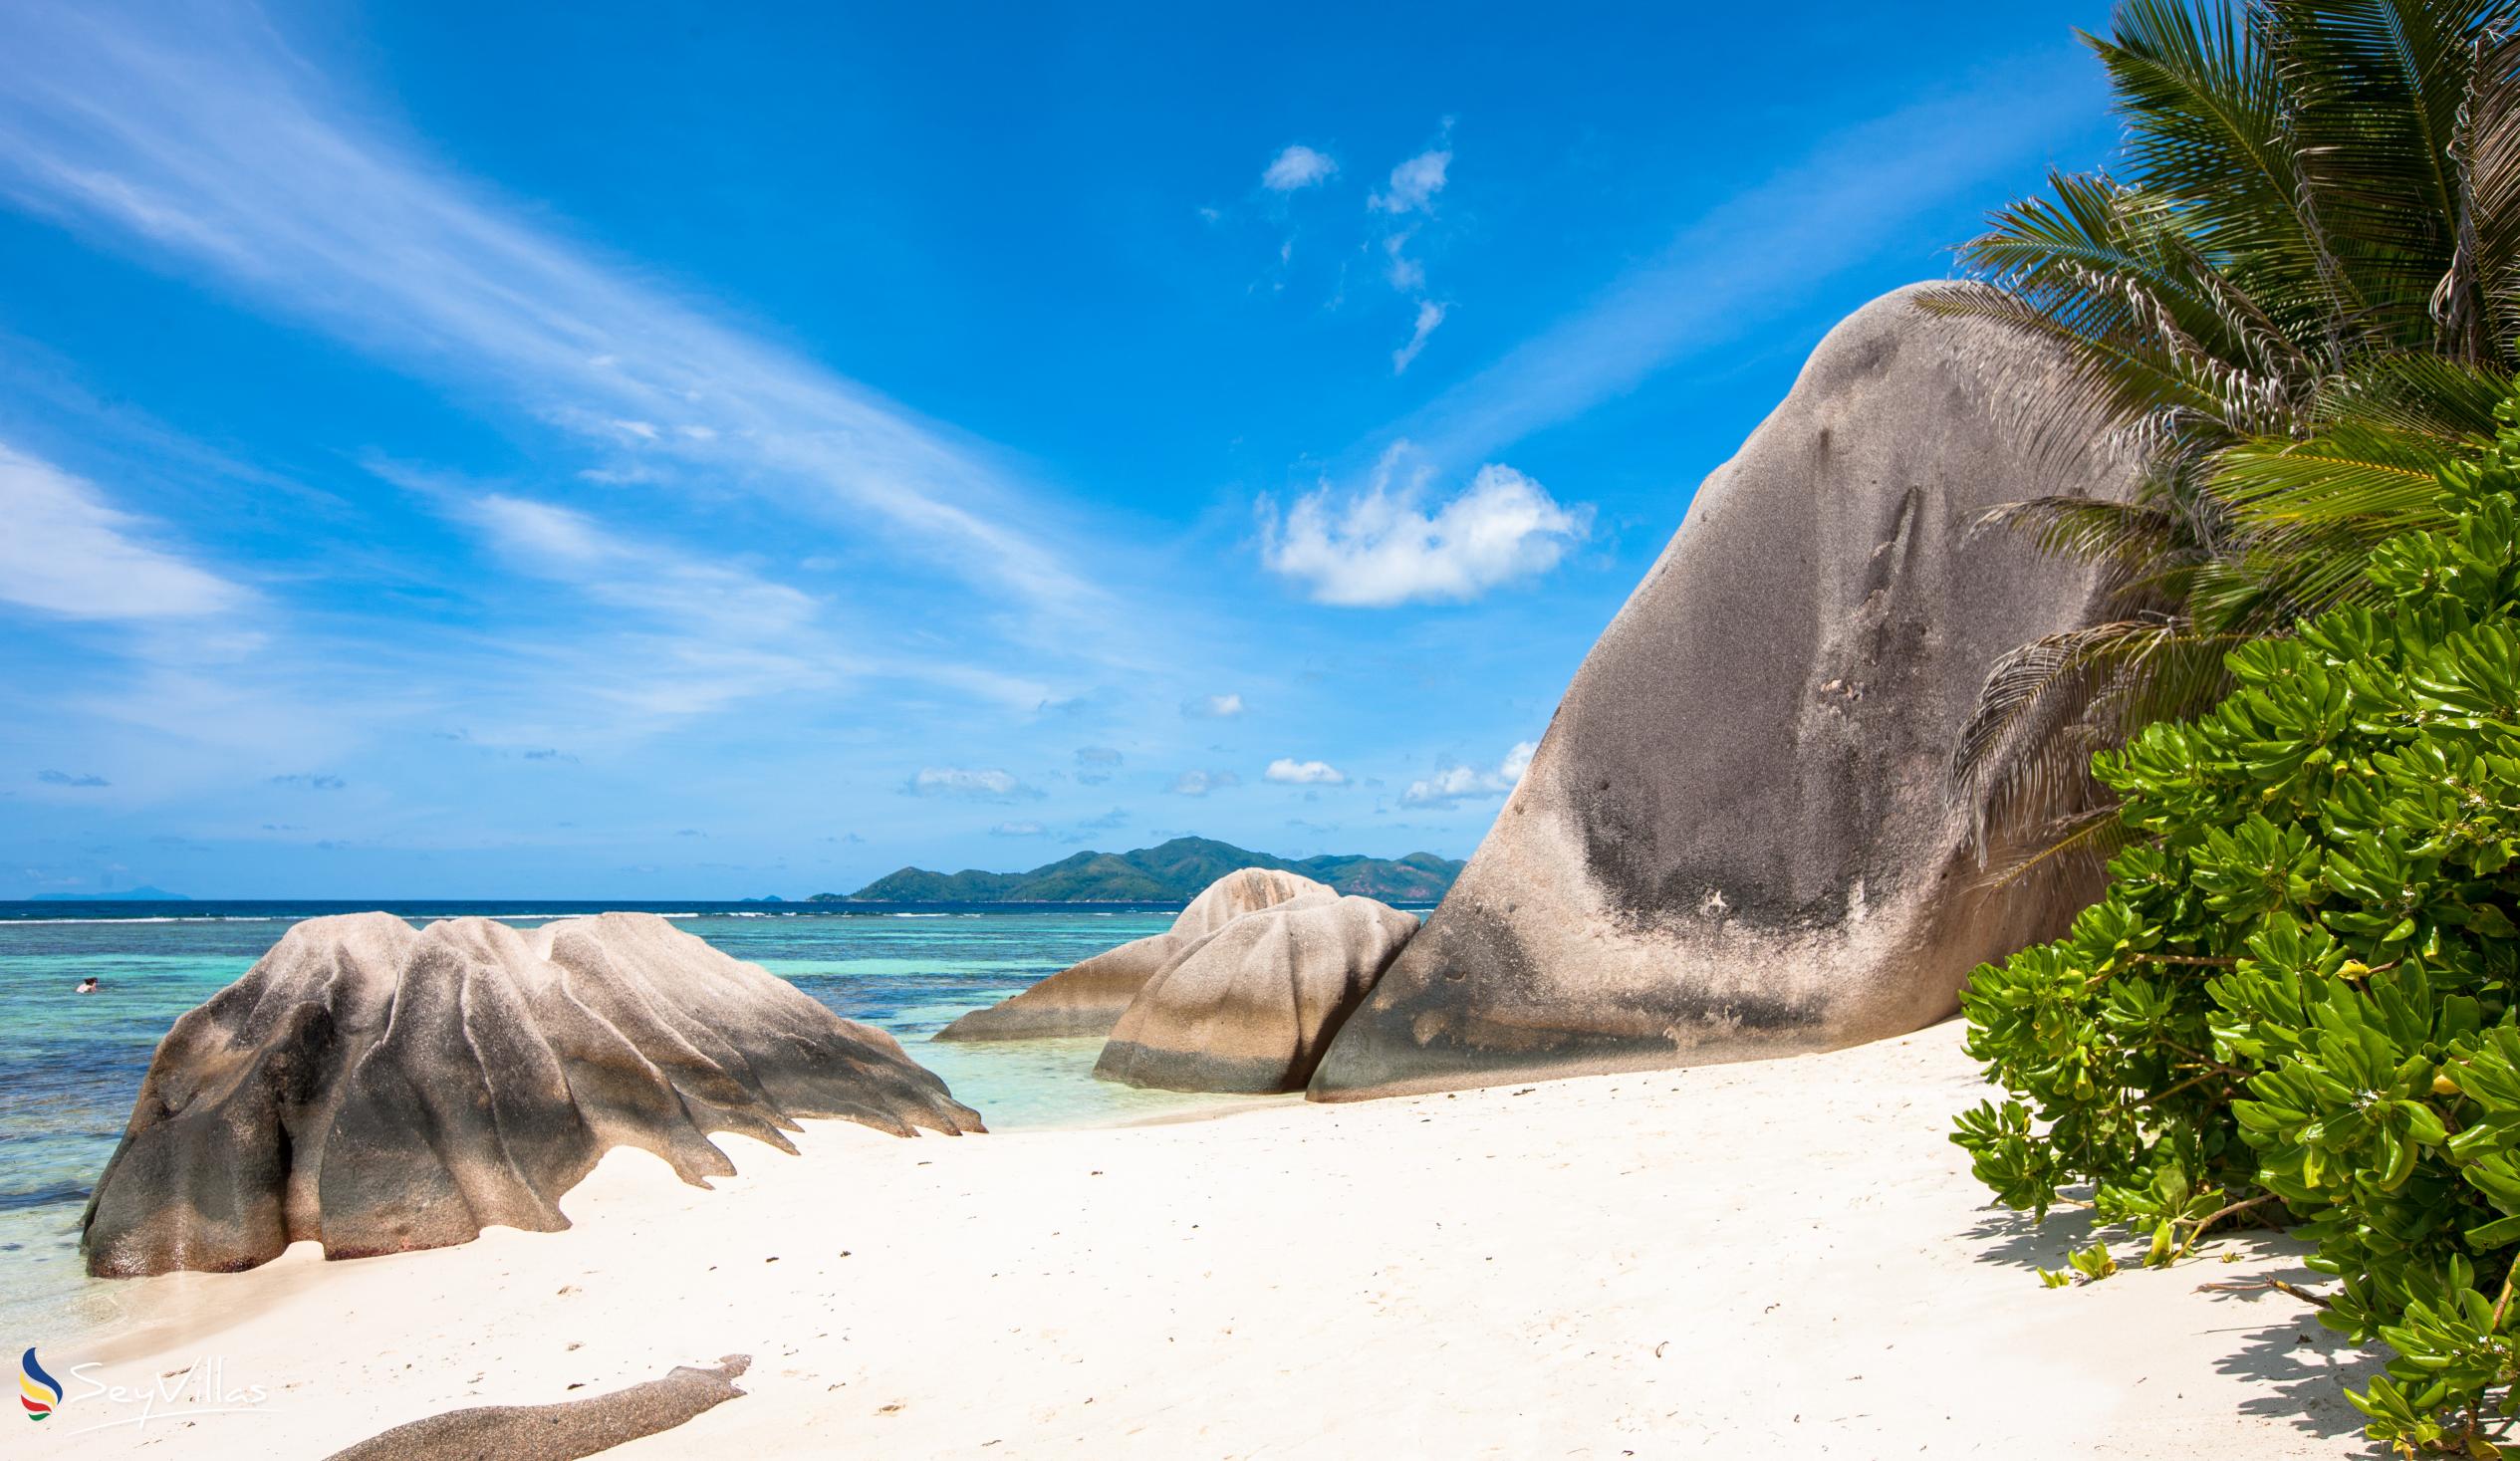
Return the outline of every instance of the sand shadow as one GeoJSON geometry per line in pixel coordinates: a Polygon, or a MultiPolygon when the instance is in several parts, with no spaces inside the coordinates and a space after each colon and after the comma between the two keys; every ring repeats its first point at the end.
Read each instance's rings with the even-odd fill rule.
{"type": "MultiPolygon", "coordinates": [[[[2306,1436],[2339,1444],[2339,1455],[2384,1458],[2388,1448],[2362,1440],[2365,1419],[2344,1396],[2346,1388],[2363,1389],[2383,1370],[2383,1359],[2320,1324],[2315,1307],[2260,1282],[2274,1279],[2317,1294],[2334,1286],[2334,1280],[2305,1266],[2310,1246],[2276,1232],[2239,1233],[2208,1246],[2204,1254],[2168,1271],[2133,1271],[2116,1281],[2178,1283],[2216,1304],[2215,1331],[2239,1335],[2238,1346],[2215,1363],[2217,1372],[2251,1381],[2255,1392],[2239,1406],[2242,1414],[2288,1423],[2306,1436]],[[2221,1262],[2224,1254],[2238,1254],[2237,1263],[2221,1262]]],[[[2054,1211],[2041,1223],[2027,1213],[1989,1206],[1966,1235],[1981,1246],[1979,1260],[2025,1270],[2064,1268],[2066,1254],[2094,1242],[2094,1220],[2089,1208],[2054,1211]]],[[[2135,1245],[2122,1232],[2111,1236],[2111,1249],[2127,1262],[2135,1245]]]]}
{"type": "MultiPolygon", "coordinates": [[[[2242,1405],[2243,1413],[2287,1421],[2303,1433],[2325,1440],[2352,1442],[2361,1439],[2366,1420],[2345,1397],[2346,1388],[2364,1389],[2385,1369],[2381,1355],[2360,1348],[2344,1336],[2320,1324],[2316,1309],[2293,1296],[2273,1289],[2246,1287],[2258,1279],[2275,1279],[2317,1293],[2334,1286],[2334,1279],[2298,1262],[2308,1246],[2270,1234],[2234,1246],[2254,1263],[2226,1289],[2203,1289],[2204,1295],[2259,1324],[2247,1332],[2240,1347],[2216,1363],[2217,1371],[2254,1381],[2263,1390],[2242,1405]]],[[[2181,1267],[2178,1275],[2199,1274],[2198,1284],[2226,1282],[2213,1274],[2220,1263],[2181,1267]]],[[[2375,1442],[2346,1453],[2383,1458],[2392,1453],[2375,1442]]]]}
{"type": "Polygon", "coordinates": [[[1991,1206],[1983,1210],[1965,1237],[1982,1245],[1979,1260],[2025,1270],[2054,1270],[2066,1268],[2068,1254],[2093,1243],[2093,1216],[2089,1208],[2053,1209],[2042,1222],[2026,1212],[1991,1206]]]}

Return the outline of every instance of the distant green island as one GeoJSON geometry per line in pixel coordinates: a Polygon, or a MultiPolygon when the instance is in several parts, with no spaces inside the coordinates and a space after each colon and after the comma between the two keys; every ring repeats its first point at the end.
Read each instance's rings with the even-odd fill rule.
{"type": "Polygon", "coordinates": [[[993,872],[969,869],[949,874],[907,866],[848,894],[824,892],[809,901],[999,902],[1029,901],[1064,902],[1187,901],[1224,874],[1247,867],[1288,870],[1312,877],[1340,891],[1391,901],[1430,901],[1441,898],[1465,864],[1422,852],[1394,859],[1333,853],[1301,859],[1283,858],[1207,839],[1177,838],[1155,847],[1118,853],[1087,852],[1023,872],[993,872]]]}
{"type": "Polygon", "coordinates": [[[63,892],[35,894],[29,901],[146,901],[163,902],[191,900],[188,895],[171,892],[149,885],[142,885],[127,890],[100,892],[63,892]]]}

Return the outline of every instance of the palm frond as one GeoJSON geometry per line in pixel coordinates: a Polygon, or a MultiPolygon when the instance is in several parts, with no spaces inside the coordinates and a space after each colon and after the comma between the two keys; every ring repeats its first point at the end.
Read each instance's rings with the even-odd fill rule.
{"type": "Polygon", "coordinates": [[[2379,336],[2403,346],[2457,347],[2459,332],[2475,322],[2478,301],[2442,291],[2459,247],[2468,190],[2458,154],[2479,33],[2511,12],[2507,0],[2268,0],[2268,41],[2289,98],[2307,185],[2314,191],[2333,246],[2357,284],[2379,336]]]}
{"type": "Polygon", "coordinates": [[[2129,500],[2104,503],[2027,491],[1980,526],[2027,534],[2041,551],[2097,568],[2110,621],[2024,644],[1994,664],[1951,758],[1952,793],[1969,807],[1979,857],[2038,868],[2081,867],[2116,835],[2088,757],[2162,718],[2197,714],[2229,690],[2228,650],[2371,593],[2364,570],[2379,541],[2438,521],[2441,469],[2481,451],[2520,372],[2520,0],[2121,0],[2107,37],[2084,37],[2107,71],[2126,129],[2122,156],[2106,171],[2053,174],[2043,195],[2006,206],[1958,253],[1966,277],[1920,296],[1923,310],[1994,327],[1965,342],[2028,411],[2035,467],[2103,445],[2142,463],[2129,500]]]}
{"type": "Polygon", "coordinates": [[[2155,505],[2076,496],[2048,496],[1999,505],[1980,515],[1972,530],[2002,529],[2027,535],[2041,554],[2101,564],[2132,573],[2146,570],[2177,551],[2178,526],[2170,513],[2155,505]]]}
{"type": "Polygon", "coordinates": [[[2479,38],[2462,140],[2470,253],[2460,262],[2487,313],[2486,344],[2492,358],[2508,364],[2520,343],[2520,25],[2489,32],[2479,38]]]}
{"type": "Polygon", "coordinates": [[[2188,4],[2181,0],[2129,0],[2117,8],[2110,38],[2085,38],[2109,73],[2127,128],[2126,154],[2145,185],[2180,201],[2190,237],[2204,256],[2237,262],[2252,275],[2245,282],[2298,339],[2332,333],[2367,309],[2328,238],[2292,129],[2294,107],[2268,33],[2269,14],[2260,5],[2188,4]]]}
{"type": "Polygon", "coordinates": [[[2192,713],[2222,693],[2221,656],[2247,636],[2204,633],[2177,616],[2148,616],[2104,622],[2045,636],[2009,651],[1991,667],[1974,712],[1954,747],[1950,779],[1956,798],[1974,814],[1970,841],[1983,853],[2016,838],[2019,827],[2041,825],[2085,807],[2102,794],[2088,771],[2092,752],[2117,744],[2132,719],[2143,724],[2170,705],[2192,713]]]}
{"type": "Polygon", "coordinates": [[[2110,859],[2131,842],[2133,834],[2119,818],[2119,804],[2114,799],[2056,818],[2026,833],[2015,850],[1988,863],[1981,875],[1982,886],[1999,889],[2068,882],[2097,883],[2110,859]]]}

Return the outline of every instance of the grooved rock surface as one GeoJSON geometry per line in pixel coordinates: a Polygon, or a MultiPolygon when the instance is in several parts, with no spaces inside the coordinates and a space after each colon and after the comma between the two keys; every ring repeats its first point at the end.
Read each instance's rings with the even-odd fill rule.
{"type": "Polygon", "coordinates": [[[1180,959],[1201,940],[1239,916],[1304,895],[1338,896],[1329,886],[1299,874],[1273,869],[1245,868],[1216,879],[1184,908],[1167,931],[1127,943],[1070,967],[995,1005],[961,1016],[930,1038],[941,1041],[1013,1040],[1107,1035],[1147,981],[1180,959]]]}
{"type": "Polygon", "coordinates": [[[665,1377],[607,1394],[537,1406],[488,1406],[463,1409],[401,1425],[333,1454],[327,1461],[575,1461],[680,1425],[723,1402],[748,1393],[734,1382],[750,1367],[749,1355],[729,1354],[713,1367],[676,1366],[665,1377]]]}
{"type": "Polygon", "coordinates": [[[1145,1087],[1198,1092],[1265,1094],[1303,1089],[1330,1038],[1419,926],[1417,918],[1370,898],[1307,893],[1230,921],[1147,982],[1114,1028],[1094,1071],[1098,1078],[1145,1087]]]}
{"type": "Polygon", "coordinates": [[[568,1227],[557,1202],[616,1144],[650,1150],[696,1186],[736,1169],[707,1135],[732,1130],[793,1152],[784,1134],[801,1116],[847,1117],[899,1135],[982,1130],[980,1120],[882,1031],[840,1018],[789,984],[649,914],[610,913],[523,929],[476,917],[420,927],[379,911],[299,922],[244,976],[180,1019],[158,1047],[124,1138],[99,1182],[83,1223],[89,1271],[116,1278],[185,1269],[233,1271],[269,1261],[297,1239],[320,1240],[329,1258],[357,1257],[466,1242],[491,1223],[544,1232],[568,1227]]]}
{"type": "Polygon", "coordinates": [[[2092,620],[2098,594],[2089,569],[2037,555],[2023,534],[1971,528],[1990,506],[2042,494],[2126,495],[2135,464],[2097,447],[2069,466],[2036,445],[2024,383],[2056,367],[2052,357],[1996,327],[1923,315],[1903,291],[1874,302],[1828,335],[1779,408],[1697,492],[1676,535],[1582,664],[1528,770],[1456,884],[1335,1040],[1308,1088],[1316,1099],[1346,1099],[1583,1073],[1702,1064],[1819,1051],[1910,1031],[1955,1012],[1957,990],[1974,965],[2060,931],[2096,885],[1983,891],[1944,768],[1991,664],[2006,648],[2092,620]]]}

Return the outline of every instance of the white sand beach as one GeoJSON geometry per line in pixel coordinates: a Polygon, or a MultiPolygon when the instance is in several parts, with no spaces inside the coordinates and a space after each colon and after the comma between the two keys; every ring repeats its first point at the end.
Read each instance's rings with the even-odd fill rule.
{"type": "Polygon", "coordinates": [[[1944,1132],[1982,1091],[1951,1026],[1823,1057],[1331,1106],[1272,1100],[1214,1119],[1121,1128],[901,1140],[843,1123],[816,1123],[797,1158],[730,1138],[742,1175],[709,1192],[681,1186],[654,1157],[618,1150],[567,1201],[573,1232],[493,1234],[460,1248],[326,1265],[309,1244],[256,1272],[130,1281],[118,1325],[41,1347],[70,1401],[17,1447],[34,1455],[319,1456],[404,1421],[465,1406],[584,1398],[736,1352],[753,1356],[743,1397],[621,1450],[623,1456],[2186,1456],[2245,1458],[2368,1454],[2338,1383],[2365,1365],[2284,1294],[2220,1295],[2198,1286],[2301,1272],[2294,1246],[2241,1240],[2167,1274],[2131,1271],[2089,1289],[2044,1290],[2031,1266],[2057,1266],[2081,1224],[2055,1219],[2044,1234],[1988,1206],[1944,1132]],[[136,1388],[206,1357],[232,1393],[264,1386],[269,1400],[217,1415],[162,1408],[144,1427],[71,1374],[136,1388]]]}

